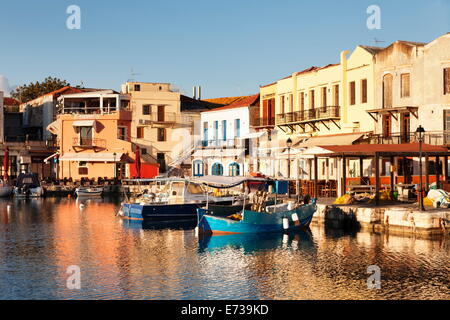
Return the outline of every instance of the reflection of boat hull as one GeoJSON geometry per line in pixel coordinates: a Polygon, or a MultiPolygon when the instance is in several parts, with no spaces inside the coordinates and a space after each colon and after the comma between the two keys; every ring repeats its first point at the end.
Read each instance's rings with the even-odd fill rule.
{"type": "MultiPolygon", "coordinates": [[[[169,220],[195,220],[197,217],[196,210],[205,204],[203,203],[195,203],[173,204],[148,204],[144,205],[136,204],[129,204],[127,203],[122,205],[120,214],[124,219],[139,220],[166,221],[169,220]]],[[[231,204],[230,200],[221,204],[231,204]]]]}
{"type": "Polygon", "coordinates": [[[316,210],[316,206],[314,202],[313,204],[304,205],[294,210],[269,213],[245,210],[243,216],[243,220],[238,221],[223,217],[219,217],[208,214],[208,210],[204,209],[198,209],[198,224],[199,232],[209,234],[228,234],[251,233],[281,232],[286,231],[297,230],[308,227],[316,210]]]}
{"type": "Polygon", "coordinates": [[[280,247],[284,244],[291,244],[295,241],[302,243],[302,247],[309,247],[313,246],[312,240],[312,236],[308,228],[307,230],[300,230],[296,232],[291,232],[287,234],[273,233],[248,233],[224,235],[213,236],[209,235],[200,235],[199,240],[199,248],[202,250],[220,250],[226,248],[241,248],[245,250],[245,252],[252,252],[258,250],[268,250],[280,247]]]}
{"type": "Polygon", "coordinates": [[[14,191],[14,196],[18,198],[31,198],[42,197],[44,193],[44,191],[42,187],[38,187],[34,188],[25,189],[21,188],[16,188],[14,191]]]}
{"type": "Polygon", "coordinates": [[[0,187],[0,197],[9,197],[13,191],[13,188],[11,186],[5,185],[0,187]]]}

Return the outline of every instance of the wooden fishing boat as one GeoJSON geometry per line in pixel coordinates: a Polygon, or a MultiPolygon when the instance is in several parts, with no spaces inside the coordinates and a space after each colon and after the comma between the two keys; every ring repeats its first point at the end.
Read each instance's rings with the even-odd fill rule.
{"type": "Polygon", "coordinates": [[[285,204],[274,206],[273,211],[266,211],[258,212],[250,210],[244,210],[241,214],[241,220],[228,217],[224,217],[212,215],[208,209],[197,209],[198,219],[198,232],[209,234],[228,234],[251,233],[279,232],[296,230],[308,227],[317,208],[314,198],[311,204],[303,204],[294,209],[289,210],[285,204]]]}
{"type": "Polygon", "coordinates": [[[79,187],[75,189],[75,192],[78,197],[99,197],[101,196],[103,192],[103,188],[101,187],[79,187]]]}

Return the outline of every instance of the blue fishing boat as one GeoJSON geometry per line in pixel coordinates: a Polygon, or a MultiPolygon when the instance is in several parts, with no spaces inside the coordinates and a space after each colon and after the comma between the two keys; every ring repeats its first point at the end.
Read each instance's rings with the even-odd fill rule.
{"type": "Polygon", "coordinates": [[[275,210],[271,212],[264,211],[260,212],[249,210],[243,210],[240,220],[228,217],[215,216],[211,214],[209,210],[204,208],[197,209],[198,219],[198,232],[209,234],[229,234],[279,232],[297,230],[309,227],[317,207],[314,198],[311,204],[304,204],[292,210],[286,210],[283,206],[279,211],[275,205],[275,210]]]}

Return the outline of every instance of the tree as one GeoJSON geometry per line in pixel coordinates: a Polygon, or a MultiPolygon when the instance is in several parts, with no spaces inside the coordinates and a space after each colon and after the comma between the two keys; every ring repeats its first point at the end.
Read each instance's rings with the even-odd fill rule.
{"type": "Polygon", "coordinates": [[[22,102],[27,102],[36,98],[40,96],[62,88],[66,86],[71,86],[67,81],[56,78],[50,77],[46,77],[42,82],[38,82],[26,84],[18,87],[10,93],[12,97],[22,102]]]}

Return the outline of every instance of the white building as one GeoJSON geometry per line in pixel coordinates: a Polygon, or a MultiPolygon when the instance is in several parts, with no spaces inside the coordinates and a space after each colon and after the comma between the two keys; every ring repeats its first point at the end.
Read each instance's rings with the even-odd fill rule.
{"type": "Polygon", "coordinates": [[[251,133],[252,122],[259,115],[259,94],[255,95],[242,97],[236,101],[226,106],[207,111],[201,112],[201,133],[200,142],[192,156],[192,176],[212,175],[239,176],[247,175],[253,171],[251,163],[251,152],[252,142],[260,133],[251,133]]]}

